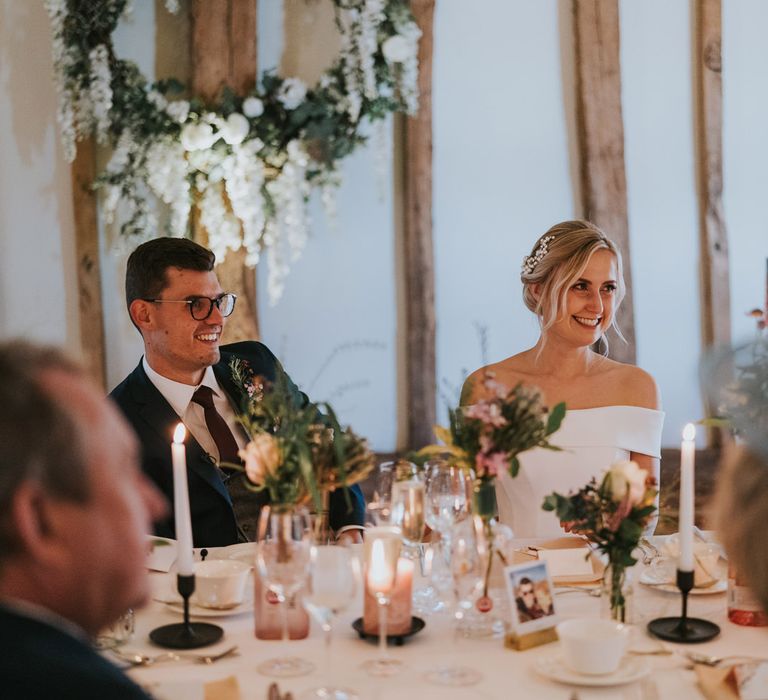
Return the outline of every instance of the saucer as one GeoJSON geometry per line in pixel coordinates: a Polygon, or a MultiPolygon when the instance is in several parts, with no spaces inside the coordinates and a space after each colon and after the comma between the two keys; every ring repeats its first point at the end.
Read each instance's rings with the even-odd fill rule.
{"type": "MultiPolygon", "coordinates": [[[[190,617],[223,617],[240,615],[246,613],[252,613],[254,609],[253,600],[246,599],[241,603],[228,608],[209,608],[190,602],[190,617]]],[[[155,599],[167,606],[171,610],[176,613],[183,614],[183,602],[180,600],[165,600],[155,599]]]]}
{"type": "MultiPolygon", "coordinates": [[[[679,588],[673,582],[660,582],[646,571],[639,577],[639,582],[647,587],[669,593],[680,594],[679,588]]],[[[691,589],[690,595],[711,595],[725,592],[727,589],[727,579],[723,578],[717,580],[713,585],[706,587],[695,587],[691,589]]]]}
{"type": "MultiPolygon", "coordinates": [[[[394,635],[388,634],[387,637],[388,642],[393,643],[398,646],[402,646],[406,639],[421,631],[425,626],[424,620],[418,617],[412,616],[411,621],[411,627],[408,632],[401,634],[394,635]]],[[[363,618],[357,618],[352,624],[352,626],[358,634],[361,639],[378,640],[378,634],[369,634],[364,631],[363,624],[363,618]]]]}
{"type": "Polygon", "coordinates": [[[636,681],[648,674],[651,668],[648,659],[635,656],[628,655],[623,658],[617,670],[613,673],[596,675],[580,673],[570,670],[565,664],[561,653],[555,653],[538,659],[535,663],[534,668],[541,675],[561,683],[585,686],[605,686],[622,685],[636,681]]]}

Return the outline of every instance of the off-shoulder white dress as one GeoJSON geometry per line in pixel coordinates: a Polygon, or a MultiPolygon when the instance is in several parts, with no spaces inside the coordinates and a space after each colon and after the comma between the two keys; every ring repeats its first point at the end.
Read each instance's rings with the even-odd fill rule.
{"type": "Polygon", "coordinates": [[[564,451],[558,452],[537,448],[520,455],[521,467],[518,476],[513,479],[506,473],[496,478],[496,493],[500,522],[511,526],[516,537],[555,537],[563,535],[563,531],[555,514],[541,510],[543,498],[554,491],[564,494],[582,487],[594,476],[599,479],[607,468],[616,461],[629,459],[631,451],[659,458],[664,412],[656,410],[631,406],[607,406],[595,408],[568,410],[559,430],[551,436],[550,442],[564,451]]]}

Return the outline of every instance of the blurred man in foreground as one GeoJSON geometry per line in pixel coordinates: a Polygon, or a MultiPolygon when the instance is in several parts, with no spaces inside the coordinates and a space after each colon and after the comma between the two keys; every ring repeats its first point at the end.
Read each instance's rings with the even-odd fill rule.
{"type": "Polygon", "coordinates": [[[89,639],[131,607],[143,605],[150,591],[145,569],[146,535],[153,520],[165,512],[160,496],[139,469],[137,441],[115,407],[93,387],[79,368],[54,350],[20,342],[0,344],[0,584],[0,694],[4,699],[73,698],[147,699],[147,695],[124,674],[92,649],[89,639]]]}

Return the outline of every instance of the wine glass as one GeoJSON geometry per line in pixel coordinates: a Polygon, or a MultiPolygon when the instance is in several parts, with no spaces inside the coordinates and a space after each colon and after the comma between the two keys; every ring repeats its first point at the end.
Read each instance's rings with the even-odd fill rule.
{"type": "MultiPolygon", "coordinates": [[[[256,555],[257,571],[263,583],[278,599],[282,612],[282,638],[284,649],[289,640],[288,623],[288,604],[290,599],[299,592],[306,581],[310,563],[310,523],[306,509],[286,510],[273,507],[261,511],[259,532],[264,534],[264,538],[258,542],[256,555]]],[[[280,677],[292,677],[310,673],[314,668],[313,664],[303,658],[286,655],[266,660],[257,667],[258,671],[265,675],[280,677]]]]}
{"type": "MultiPolygon", "coordinates": [[[[461,632],[462,621],[466,612],[472,608],[473,600],[482,585],[483,577],[483,558],[479,552],[475,524],[472,518],[468,518],[453,525],[450,541],[450,569],[453,586],[455,627],[454,634],[454,655],[458,655],[457,640],[461,632]]],[[[426,673],[426,679],[434,684],[453,686],[466,686],[475,684],[481,680],[482,674],[475,669],[449,662],[442,665],[426,673]]]]}
{"type": "Polygon", "coordinates": [[[398,660],[389,657],[387,649],[387,612],[395,586],[397,571],[397,565],[401,547],[401,533],[398,527],[381,527],[367,528],[364,544],[365,576],[366,587],[375,596],[378,609],[378,646],[379,654],[378,658],[367,661],[362,666],[370,675],[382,677],[393,675],[399,671],[402,663],[398,660]]]}
{"type": "MultiPolygon", "coordinates": [[[[310,558],[309,585],[303,600],[305,606],[322,627],[325,644],[325,670],[330,674],[333,658],[331,652],[332,628],[336,615],[347,607],[354,597],[359,574],[359,564],[353,552],[345,546],[320,545],[311,547],[310,558]]],[[[300,696],[301,700],[322,699],[327,700],[359,700],[359,695],[351,689],[328,684],[306,691],[300,696]]]]}
{"type": "Polygon", "coordinates": [[[453,525],[467,516],[469,506],[467,480],[464,471],[441,460],[435,460],[427,463],[427,476],[425,513],[427,525],[440,535],[437,556],[433,558],[432,580],[439,589],[443,590],[450,587],[449,562],[451,530],[453,525]]]}

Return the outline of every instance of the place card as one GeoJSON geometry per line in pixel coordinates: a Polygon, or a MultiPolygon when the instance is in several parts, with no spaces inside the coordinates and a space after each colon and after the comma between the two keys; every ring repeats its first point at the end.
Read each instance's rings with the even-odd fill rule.
{"type": "Polygon", "coordinates": [[[589,555],[589,551],[586,547],[576,549],[540,549],[538,552],[538,558],[547,562],[550,575],[554,578],[565,576],[591,576],[593,573],[593,567],[589,555]]]}

